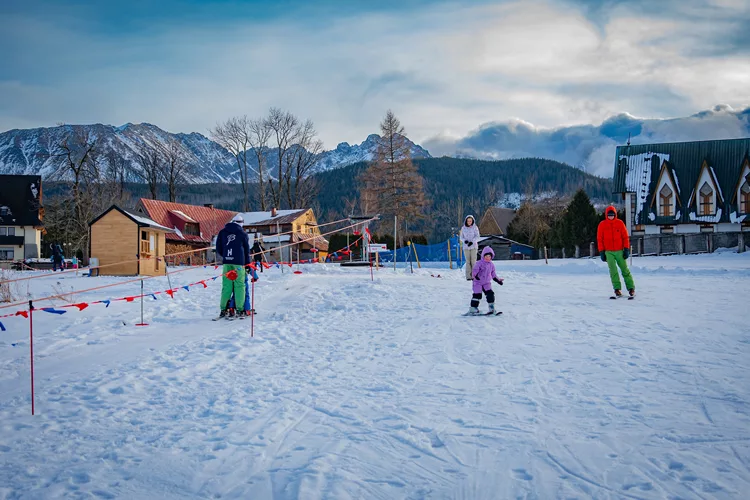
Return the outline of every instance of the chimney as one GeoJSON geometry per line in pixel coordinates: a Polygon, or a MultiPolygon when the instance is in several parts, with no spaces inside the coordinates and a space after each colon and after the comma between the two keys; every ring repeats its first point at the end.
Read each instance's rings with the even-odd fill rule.
{"type": "Polygon", "coordinates": [[[277,216],[277,211],[276,207],[272,207],[271,212],[271,216],[272,218],[277,216]]]}
{"type": "Polygon", "coordinates": [[[214,207],[215,206],[211,203],[207,203],[203,205],[205,206],[204,207],[213,209],[214,207]]]}

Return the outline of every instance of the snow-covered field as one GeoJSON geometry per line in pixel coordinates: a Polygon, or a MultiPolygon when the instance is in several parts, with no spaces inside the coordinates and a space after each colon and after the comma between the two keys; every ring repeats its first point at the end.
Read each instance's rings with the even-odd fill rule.
{"type": "MultiPolygon", "coordinates": [[[[301,276],[275,270],[262,274],[256,289],[255,337],[250,339],[250,321],[216,322],[219,282],[145,303],[147,327],[138,328],[139,303],[116,302],[59,315],[37,312],[34,317],[37,416],[30,416],[28,322],[21,318],[2,319],[8,331],[0,333],[0,498],[253,499],[278,498],[460,498],[483,499],[526,498],[747,498],[750,487],[750,253],[634,259],[633,269],[639,296],[635,301],[611,301],[606,265],[597,260],[495,263],[506,284],[496,288],[501,317],[463,317],[471,294],[461,270],[378,270],[372,283],[368,269],[323,265],[303,266],[301,276]]],[[[115,278],[77,278],[68,275],[32,280],[31,291],[36,296],[114,282],[115,278]]],[[[86,294],[86,301],[140,293],[138,283],[86,294]]],[[[173,286],[194,282],[216,273],[211,267],[173,275],[173,286]]],[[[147,292],[168,288],[165,278],[146,281],[147,292]]]]}

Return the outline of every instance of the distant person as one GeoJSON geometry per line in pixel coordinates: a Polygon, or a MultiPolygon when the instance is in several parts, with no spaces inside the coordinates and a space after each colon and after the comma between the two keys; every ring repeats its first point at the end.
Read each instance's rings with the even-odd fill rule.
{"type": "Polygon", "coordinates": [[[463,247],[466,261],[465,268],[465,275],[467,280],[472,280],[472,273],[473,267],[477,262],[477,246],[480,234],[475,222],[473,215],[467,215],[460,232],[460,237],[463,247]]]}
{"type": "Polygon", "coordinates": [[[242,228],[244,220],[241,214],[237,214],[218,234],[216,244],[216,253],[222,257],[223,264],[222,287],[220,302],[221,311],[219,318],[233,319],[234,316],[229,313],[229,302],[233,294],[237,304],[237,317],[244,320],[245,314],[245,297],[246,293],[245,278],[245,266],[250,263],[250,249],[248,236],[242,228]]]}
{"type": "Polygon", "coordinates": [[[63,265],[64,258],[61,246],[58,244],[54,245],[51,245],[52,253],[53,271],[57,271],[58,267],[62,271],[64,268],[64,263],[63,265]]]}
{"type": "Polygon", "coordinates": [[[627,264],[627,260],[630,255],[630,243],[627,229],[623,221],[617,218],[617,210],[612,206],[608,206],[605,212],[605,219],[598,226],[597,236],[598,248],[601,260],[607,263],[614,292],[613,300],[622,296],[620,276],[617,267],[621,271],[631,299],[635,297],[635,287],[633,278],[627,264]]]}
{"type": "Polygon", "coordinates": [[[486,246],[483,250],[481,260],[475,264],[472,273],[473,286],[472,284],[472,297],[469,310],[465,315],[469,316],[481,314],[478,309],[483,292],[487,301],[489,309],[486,315],[503,314],[495,310],[495,297],[492,285],[493,281],[503,286],[503,279],[497,277],[495,267],[493,262],[494,252],[490,246],[486,246]]]}
{"type": "Polygon", "coordinates": [[[73,270],[74,269],[78,269],[78,260],[76,256],[74,254],[71,261],[73,270]]]}
{"type": "Polygon", "coordinates": [[[255,238],[254,243],[252,249],[253,259],[262,274],[263,270],[263,266],[262,264],[263,258],[263,253],[265,250],[262,245],[260,238],[255,238]]]}

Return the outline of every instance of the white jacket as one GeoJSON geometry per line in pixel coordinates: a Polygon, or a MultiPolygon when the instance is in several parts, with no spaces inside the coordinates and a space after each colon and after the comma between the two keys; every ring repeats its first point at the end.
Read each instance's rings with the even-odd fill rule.
{"type": "Polygon", "coordinates": [[[470,227],[465,224],[462,226],[459,237],[464,249],[468,249],[471,248],[476,249],[480,235],[479,230],[476,223],[476,219],[470,215],[465,218],[471,217],[474,221],[474,225],[473,223],[470,227]],[[472,246],[468,246],[466,242],[467,240],[472,242],[472,246]]]}

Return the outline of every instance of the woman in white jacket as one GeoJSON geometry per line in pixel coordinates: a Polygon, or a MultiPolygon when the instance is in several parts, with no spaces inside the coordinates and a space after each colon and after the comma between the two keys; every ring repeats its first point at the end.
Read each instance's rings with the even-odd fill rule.
{"type": "Polygon", "coordinates": [[[472,280],[472,270],[477,261],[477,246],[480,234],[475,222],[473,215],[467,215],[460,232],[460,239],[462,243],[466,260],[465,271],[466,279],[470,281],[472,280]]]}

